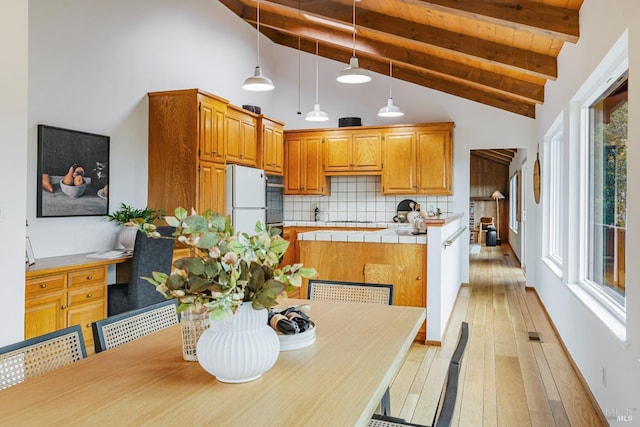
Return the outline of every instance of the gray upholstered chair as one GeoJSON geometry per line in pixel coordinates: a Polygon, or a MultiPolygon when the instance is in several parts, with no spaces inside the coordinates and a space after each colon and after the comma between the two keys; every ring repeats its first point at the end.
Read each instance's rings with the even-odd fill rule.
{"type": "MultiPolygon", "coordinates": [[[[151,305],[166,300],[157,290],[152,285],[141,277],[151,277],[154,271],[170,274],[174,247],[174,240],[170,238],[150,238],[137,231],[135,246],[131,263],[131,270],[129,283],[109,285],[107,289],[108,295],[108,316],[112,316],[117,314],[151,305]]],[[[167,226],[157,228],[161,235],[165,237],[170,237],[176,228],[167,226]]]]}
{"type": "MultiPolygon", "coordinates": [[[[451,426],[454,411],[458,392],[459,378],[459,374],[462,359],[469,337],[468,322],[462,322],[457,344],[452,356],[450,362],[437,406],[431,427],[447,427],[451,426]]],[[[425,427],[429,427],[421,425],[409,423],[403,419],[382,415],[374,415],[368,424],[368,427],[400,427],[404,426],[425,427]]]]}
{"type": "Polygon", "coordinates": [[[121,313],[93,323],[92,327],[94,339],[95,351],[97,353],[110,349],[178,323],[177,310],[177,300],[163,300],[162,302],[134,310],[121,313]]]}
{"type": "Polygon", "coordinates": [[[0,348],[0,390],[10,387],[21,382],[83,359],[87,357],[81,328],[78,324],[70,327],[36,337],[0,348]]]}

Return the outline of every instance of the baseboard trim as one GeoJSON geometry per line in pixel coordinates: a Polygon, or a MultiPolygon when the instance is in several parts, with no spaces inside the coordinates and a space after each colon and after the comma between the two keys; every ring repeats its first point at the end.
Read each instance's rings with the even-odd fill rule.
{"type": "Polygon", "coordinates": [[[609,421],[607,420],[589,386],[564,343],[554,323],[538,293],[535,287],[525,287],[525,292],[533,292],[539,302],[548,321],[555,334],[562,349],[585,389],[594,408],[596,408],[598,414],[603,424],[604,425],[608,425],[609,421]]]}

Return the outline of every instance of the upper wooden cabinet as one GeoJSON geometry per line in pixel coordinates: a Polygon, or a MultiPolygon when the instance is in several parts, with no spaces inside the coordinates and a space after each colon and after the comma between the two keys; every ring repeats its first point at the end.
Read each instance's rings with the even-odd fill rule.
{"type": "Polygon", "coordinates": [[[206,94],[200,93],[197,95],[198,111],[198,151],[200,159],[211,161],[224,162],[225,156],[224,120],[226,111],[226,100],[206,94]]]}
{"type": "Polygon", "coordinates": [[[382,194],[399,194],[452,195],[452,137],[453,123],[439,123],[431,125],[423,125],[391,128],[384,133],[384,157],[382,177],[382,194]]]}
{"type": "Polygon", "coordinates": [[[326,175],[345,175],[356,174],[360,175],[373,174],[380,174],[382,169],[382,132],[378,129],[359,131],[357,130],[343,131],[345,132],[335,131],[323,132],[324,144],[324,170],[326,175]]]}
{"type": "Polygon", "coordinates": [[[226,155],[225,156],[227,163],[232,163],[239,164],[251,167],[258,167],[258,134],[257,130],[258,126],[258,115],[251,112],[229,104],[228,106],[224,120],[225,125],[226,155]]]}
{"type": "Polygon", "coordinates": [[[286,133],[285,138],[285,194],[292,195],[328,195],[330,191],[329,179],[326,177],[322,168],[322,136],[315,132],[310,132],[306,133],[286,133]]]}
{"type": "Polygon", "coordinates": [[[276,175],[284,175],[284,123],[275,120],[261,115],[258,121],[260,132],[260,144],[262,152],[262,168],[266,173],[276,175]]]}
{"type": "Polygon", "coordinates": [[[219,205],[220,196],[209,193],[213,187],[218,192],[220,187],[215,181],[207,182],[202,174],[208,174],[211,179],[221,176],[210,174],[212,163],[224,164],[225,156],[224,147],[225,141],[224,128],[225,118],[228,101],[197,89],[149,93],[148,193],[148,206],[163,210],[171,215],[177,207],[183,207],[188,210],[194,208],[201,210],[208,209],[224,213],[224,205],[219,205]]]}

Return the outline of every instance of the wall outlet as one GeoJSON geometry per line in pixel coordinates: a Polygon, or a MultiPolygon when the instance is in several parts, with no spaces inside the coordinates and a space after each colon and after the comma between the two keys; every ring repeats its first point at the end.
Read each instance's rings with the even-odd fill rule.
{"type": "Polygon", "coordinates": [[[603,387],[607,388],[607,369],[603,364],[602,369],[602,383],[603,387]]]}

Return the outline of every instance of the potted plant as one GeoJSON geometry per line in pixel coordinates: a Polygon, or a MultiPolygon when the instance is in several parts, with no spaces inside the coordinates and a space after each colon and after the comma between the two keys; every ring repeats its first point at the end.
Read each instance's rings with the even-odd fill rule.
{"type": "Polygon", "coordinates": [[[149,228],[156,219],[163,219],[162,211],[158,211],[148,207],[141,209],[136,209],[122,202],[120,208],[112,213],[105,216],[108,220],[114,222],[122,227],[118,237],[118,242],[128,251],[134,250],[135,238],[138,230],[145,232],[159,234],[155,231],[155,227],[149,228]]]}
{"type": "MultiPolygon", "coordinates": [[[[315,276],[317,271],[299,264],[280,266],[280,259],[287,249],[289,242],[280,237],[278,231],[258,222],[255,228],[256,234],[234,233],[229,218],[210,211],[188,214],[184,208],[177,208],[174,216],[165,216],[167,224],[176,228],[174,237],[189,250],[188,256],[175,260],[172,274],[154,272],[152,278],[144,278],[151,283],[167,298],[175,298],[179,302],[178,311],[203,312],[207,313],[213,325],[202,334],[197,345],[198,361],[221,381],[232,382],[243,382],[255,379],[274,364],[279,352],[279,339],[267,322],[268,310],[277,304],[278,296],[286,296],[285,292],[301,285],[302,279],[315,276]],[[239,361],[246,357],[224,356],[216,352],[238,350],[241,345],[230,345],[231,336],[237,328],[244,330],[239,339],[260,339],[260,351],[244,350],[248,354],[254,352],[260,363],[260,368],[242,368],[232,367],[232,373],[218,371],[224,368],[222,360],[239,361]],[[216,347],[217,339],[224,340],[224,345],[216,347]]],[[[155,227],[151,227],[145,232],[153,233],[155,227]]]]}

